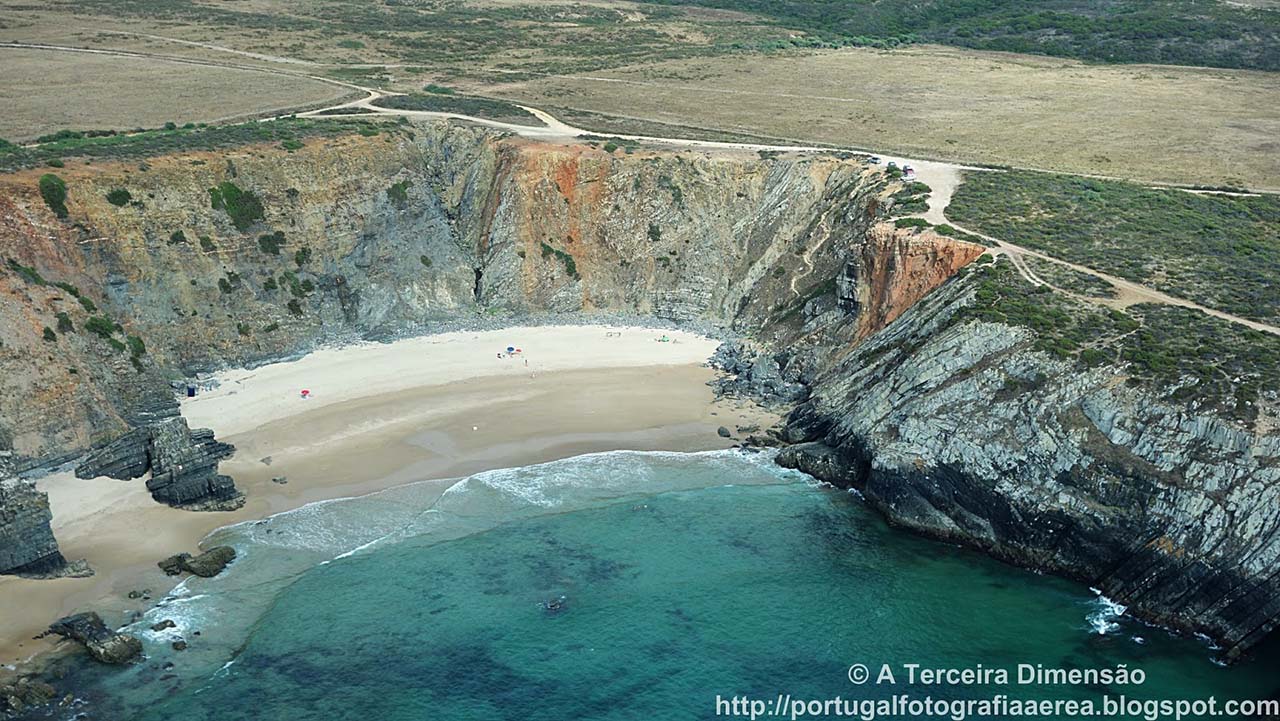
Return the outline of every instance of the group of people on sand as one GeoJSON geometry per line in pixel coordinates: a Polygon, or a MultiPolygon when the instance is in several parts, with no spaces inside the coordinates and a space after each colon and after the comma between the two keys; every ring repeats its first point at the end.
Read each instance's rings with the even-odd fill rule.
{"type": "Polygon", "coordinates": [[[509,346],[503,351],[499,351],[497,354],[497,359],[502,360],[507,359],[522,358],[526,367],[529,366],[528,359],[524,357],[524,353],[521,348],[513,346],[509,346]]]}

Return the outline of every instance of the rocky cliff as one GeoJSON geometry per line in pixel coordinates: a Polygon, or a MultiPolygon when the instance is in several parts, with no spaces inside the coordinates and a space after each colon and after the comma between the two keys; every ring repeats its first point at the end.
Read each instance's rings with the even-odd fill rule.
{"type": "MultiPolygon", "coordinates": [[[[789,416],[787,434],[796,444],[782,453],[781,462],[836,484],[857,489],[895,524],[930,536],[974,547],[1016,564],[1085,581],[1153,623],[1210,635],[1222,644],[1227,658],[1237,657],[1268,634],[1280,619],[1280,483],[1280,441],[1269,418],[1253,416],[1232,417],[1186,384],[1147,384],[1136,371],[1139,355],[1121,351],[1132,362],[1080,361],[1045,342],[1050,330],[1035,331],[1011,320],[989,322],[1000,302],[984,296],[983,277],[994,275],[1009,297],[1038,292],[1016,278],[1003,260],[952,281],[859,347],[834,359],[814,380],[812,397],[789,416]]],[[[1091,351],[1107,354],[1109,325],[1124,320],[1100,315],[1091,351]]],[[[1119,344],[1148,329],[1119,327],[1119,344]]],[[[1195,334],[1194,326],[1179,322],[1174,332],[1195,334]]],[[[1213,359],[1230,369],[1230,359],[1213,359]]]]}
{"type": "MultiPolygon", "coordinates": [[[[388,127],[381,135],[312,139],[300,150],[255,145],[236,152],[158,157],[136,165],[74,165],[57,171],[67,186],[68,218],[59,220],[39,195],[36,172],[0,177],[0,320],[6,331],[0,351],[0,441],[12,446],[24,466],[100,449],[80,473],[130,478],[155,469],[150,448],[157,429],[177,415],[171,383],[198,371],[294,355],[328,341],[428,330],[442,322],[554,312],[620,311],[750,330],[767,341],[796,334],[817,315],[847,318],[862,332],[880,325],[976,253],[967,243],[872,228],[885,214],[897,185],[859,161],[828,157],[765,160],[749,153],[715,158],[687,152],[608,153],[586,146],[541,145],[502,137],[476,129],[442,124],[388,127]]],[[[205,473],[193,485],[217,487],[205,473]]]]}
{"type": "Polygon", "coordinates": [[[230,152],[193,152],[110,166],[71,163],[56,172],[67,184],[67,218],[57,219],[37,190],[38,172],[0,177],[0,447],[13,447],[20,468],[81,456],[81,476],[149,477],[157,500],[198,509],[237,503],[237,492],[216,464],[230,449],[178,419],[172,384],[201,371],[295,355],[330,341],[421,332],[461,322],[512,322],[546,313],[623,312],[718,328],[744,337],[718,360],[735,375],[722,386],[782,406],[803,403],[790,417],[784,461],[838,484],[858,488],[895,523],[1024,565],[1086,580],[1153,621],[1213,635],[1238,655],[1271,630],[1277,617],[1277,419],[1257,395],[1275,384],[1250,376],[1249,364],[1230,366],[1225,394],[1207,398],[1180,376],[1141,377],[1133,369],[1152,354],[1131,318],[1059,308],[1045,314],[1034,291],[1005,276],[994,285],[1016,308],[986,308],[993,291],[965,270],[984,249],[971,243],[886,222],[908,189],[857,159],[604,149],[532,143],[454,124],[384,126],[379,134],[316,138],[299,147],[253,146],[230,152]],[[1098,326],[1072,326],[1070,338],[1053,336],[1072,313],[1098,326]]]}

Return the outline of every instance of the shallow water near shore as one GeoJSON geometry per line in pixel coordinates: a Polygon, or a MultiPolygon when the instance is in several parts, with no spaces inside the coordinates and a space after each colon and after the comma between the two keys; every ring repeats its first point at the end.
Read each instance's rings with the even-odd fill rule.
{"type": "Polygon", "coordinates": [[[70,672],[83,700],[75,711],[93,719],[452,719],[676,719],[717,717],[717,697],[882,699],[901,694],[939,698],[1100,699],[1106,693],[1144,699],[1261,698],[1276,692],[1274,659],[1263,658],[1232,668],[1217,667],[1207,646],[1134,623],[1079,585],[1010,568],[982,556],[890,529],[854,495],[819,486],[800,473],[779,469],[765,456],[726,451],[694,454],[614,452],[476,475],[458,483],[424,482],[369,496],[321,503],[217,532],[211,542],[235,544],[241,556],[221,578],[189,580],[133,629],[147,642],[148,661],[124,671],[77,665],[70,672]],[[1130,668],[1146,672],[1141,686],[1032,686],[1006,685],[909,685],[903,664],[935,668],[1015,669],[1019,663],[1055,668],[1130,668]],[[851,684],[850,665],[893,664],[898,684],[851,684]],[[150,625],[175,620],[176,628],[152,633],[150,625]],[[169,648],[178,637],[190,644],[184,652],[169,648]]]}

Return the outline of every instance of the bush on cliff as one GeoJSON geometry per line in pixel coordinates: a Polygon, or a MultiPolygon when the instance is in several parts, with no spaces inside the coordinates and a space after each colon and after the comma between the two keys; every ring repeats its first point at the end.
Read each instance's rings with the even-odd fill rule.
{"type": "Polygon", "coordinates": [[[259,198],[250,191],[243,190],[230,181],[225,181],[219,185],[209,189],[212,209],[225,211],[236,228],[241,231],[246,231],[256,223],[264,219],[264,208],[259,198]]]}
{"type": "Polygon", "coordinates": [[[46,204],[55,214],[59,218],[65,218],[69,215],[65,203],[67,196],[67,186],[61,178],[53,174],[46,174],[41,176],[38,182],[40,193],[46,204]]]}
{"type": "Polygon", "coordinates": [[[283,231],[275,231],[274,233],[261,235],[257,241],[262,252],[272,255],[279,255],[281,246],[285,243],[285,236],[283,231]]]}
{"type": "Polygon", "coordinates": [[[131,193],[127,189],[117,188],[108,192],[105,197],[109,203],[118,207],[122,207],[128,204],[132,199],[131,193]]]}

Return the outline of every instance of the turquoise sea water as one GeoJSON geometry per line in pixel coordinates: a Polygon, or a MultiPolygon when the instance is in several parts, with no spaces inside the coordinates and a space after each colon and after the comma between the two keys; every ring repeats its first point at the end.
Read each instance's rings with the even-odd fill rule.
{"type": "Polygon", "coordinates": [[[222,578],[188,582],[134,630],[145,631],[149,662],[124,672],[83,671],[87,719],[287,720],[692,719],[717,717],[717,698],[878,699],[900,694],[952,699],[989,697],[1100,699],[1105,693],[1143,698],[1262,698],[1277,691],[1273,660],[1261,659],[1229,669],[1216,666],[1208,646],[1131,622],[1084,587],[1007,567],[976,554],[891,530],[854,495],[823,487],[754,455],[720,453],[607,453],[471,477],[440,494],[438,484],[418,484],[367,497],[318,504],[262,522],[223,529],[215,541],[234,543],[242,555],[222,578]],[[1146,672],[1142,686],[909,685],[902,666],[913,662],[929,668],[1015,668],[1020,662],[1055,668],[1130,668],[1146,672]],[[847,676],[852,664],[892,665],[898,684],[852,684],[847,676]],[[148,625],[168,617],[180,628],[153,634],[148,625]],[[179,635],[191,644],[185,652],[168,648],[179,635]]]}

